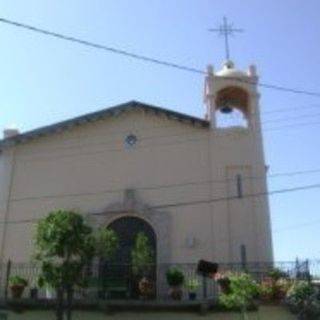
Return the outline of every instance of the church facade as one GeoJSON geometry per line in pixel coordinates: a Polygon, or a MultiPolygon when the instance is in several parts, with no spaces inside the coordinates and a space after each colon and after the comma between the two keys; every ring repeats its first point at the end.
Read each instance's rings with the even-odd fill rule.
{"type": "Polygon", "coordinates": [[[157,263],[193,263],[201,259],[219,262],[269,262],[273,260],[271,233],[266,181],[266,170],[259,112],[259,95],[256,84],[258,80],[255,69],[252,65],[247,72],[237,70],[231,62],[227,62],[220,71],[216,72],[209,65],[204,87],[205,117],[200,118],[134,101],[21,134],[12,130],[6,130],[4,139],[0,141],[0,261],[29,262],[33,252],[33,238],[36,222],[54,209],[71,209],[86,215],[93,227],[103,226],[114,228],[122,239],[123,262],[127,262],[128,252],[136,233],[142,230],[147,234],[155,250],[157,263]],[[242,116],[244,123],[240,125],[219,127],[217,119],[219,115],[231,115],[237,112],[242,116]]]}

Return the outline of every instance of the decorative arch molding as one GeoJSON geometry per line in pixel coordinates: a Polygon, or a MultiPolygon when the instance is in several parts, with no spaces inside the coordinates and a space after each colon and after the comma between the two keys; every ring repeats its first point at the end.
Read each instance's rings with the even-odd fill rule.
{"type": "Polygon", "coordinates": [[[153,229],[156,235],[157,242],[156,240],[157,263],[167,263],[171,261],[171,246],[170,242],[171,226],[172,226],[170,214],[168,212],[151,209],[150,206],[143,202],[138,198],[134,189],[126,189],[124,192],[122,201],[116,201],[108,205],[96,219],[95,223],[100,226],[104,226],[106,227],[116,220],[122,217],[126,217],[130,216],[139,218],[147,222],[153,229]]]}

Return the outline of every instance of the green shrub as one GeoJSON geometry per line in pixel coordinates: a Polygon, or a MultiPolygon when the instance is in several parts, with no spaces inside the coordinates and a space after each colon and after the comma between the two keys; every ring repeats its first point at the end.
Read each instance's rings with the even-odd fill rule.
{"type": "Polygon", "coordinates": [[[258,291],[258,286],[251,276],[245,273],[236,274],[232,272],[229,276],[230,284],[230,293],[224,293],[219,296],[219,304],[224,308],[230,310],[240,310],[244,311],[253,305],[254,299],[257,295],[259,290],[258,291]]]}
{"type": "Polygon", "coordinates": [[[174,268],[170,268],[166,273],[166,276],[167,282],[169,285],[170,286],[175,287],[183,285],[185,278],[183,273],[180,269],[176,268],[172,267],[174,268]]]}
{"type": "Polygon", "coordinates": [[[320,296],[318,290],[314,288],[311,284],[305,281],[296,281],[287,292],[286,302],[289,308],[292,313],[298,314],[300,319],[307,319],[314,320],[320,318],[320,296]]]}
{"type": "Polygon", "coordinates": [[[314,289],[308,282],[304,281],[295,281],[291,287],[289,289],[287,293],[287,299],[290,299],[298,303],[302,303],[306,298],[310,296],[314,293],[314,289]]]}
{"type": "Polygon", "coordinates": [[[320,304],[319,295],[316,293],[314,293],[304,301],[304,304],[302,310],[299,312],[300,318],[305,319],[313,320],[320,319],[320,304]]]}

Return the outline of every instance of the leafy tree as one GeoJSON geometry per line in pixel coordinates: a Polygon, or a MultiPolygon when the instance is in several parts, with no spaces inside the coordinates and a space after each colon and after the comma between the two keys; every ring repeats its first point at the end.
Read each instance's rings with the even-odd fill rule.
{"type": "Polygon", "coordinates": [[[150,270],[151,265],[154,263],[154,253],[150,244],[149,245],[149,240],[147,236],[142,232],[139,232],[136,237],[134,246],[131,253],[132,263],[132,270],[134,274],[139,275],[150,270]]]}
{"type": "Polygon", "coordinates": [[[95,243],[95,247],[96,255],[99,257],[108,258],[113,257],[118,247],[118,237],[115,232],[115,231],[109,228],[100,228],[97,232],[95,237],[96,239],[95,243]]]}
{"type": "Polygon", "coordinates": [[[95,255],[109,256],[113,253],[117,245],[117,239],[115,234],[111,231],[107,229],[100,229],[94,237],[92,228],[86,223],[82,215],[72,211],[64,210],[58,210],[49,213],[47,217],[39,221],[36,230],[35,244],[36,246],[36,258],[41,264],[41,275],[39,279],[39,284],[48,286],[57,290],[57,320],[62,320],[64,311],[63,308],[64,295],[66,294],[68,303],[67,318],[71,320],[71,307],[73,292],[75,286],[85,286],[85,275],[84,268],[89,265],[95,255]]]}

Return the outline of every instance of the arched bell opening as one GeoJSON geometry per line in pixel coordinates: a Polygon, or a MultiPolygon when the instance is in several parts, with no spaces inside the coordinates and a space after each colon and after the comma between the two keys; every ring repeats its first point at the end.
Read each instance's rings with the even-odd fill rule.
{"type": "Polygon", "coordinates": [[[231,86],[233,87],[227,87],[217,92],[216,97],[215,103],[216,107],[216,122],[218,128],[237,127],[249,128],[249,95],[246,90],[239,87],[231,86]]]}

